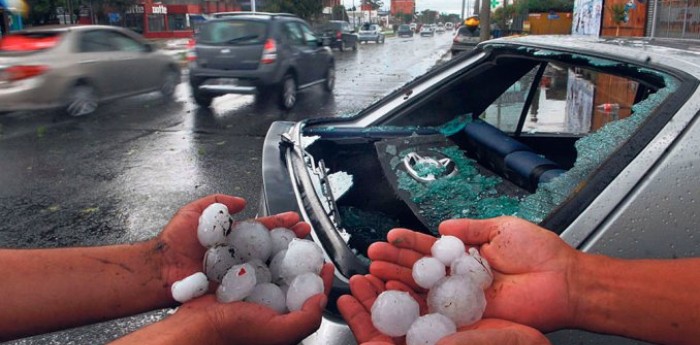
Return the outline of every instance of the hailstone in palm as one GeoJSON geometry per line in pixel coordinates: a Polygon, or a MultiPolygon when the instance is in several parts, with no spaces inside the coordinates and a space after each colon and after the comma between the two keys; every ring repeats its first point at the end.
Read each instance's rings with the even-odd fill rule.
{"type": "Polygon", "coordinates": [[[208,247],[224,243],[227,235],[230,231],[232,221],[229,214],[227,206],[221,203],[214,203],[205,208],[200,216],[197,231],[198,240],[203,246],[208,247]]]}
{"type": "Polygon", "coordinates": [[[183,303],[204,294],[208,289],[208,281],[206,275],[200,271],[172,284],[171,291],[173,298],[177,301],[183,303]]]}
{"type": "Polygon", "coordinates": [[[480,285],[474,280],[467,276],[461,275],[447,276],[437,283],[428,293],[427,302],[430,313],[440,313],[450,318],[459,327],[470,325],[481,319],[486,306],[486,301],[484,292],[480,285]]]}
{"type": "Polygon", "coordinates": [[[434,284],[446,275],[446,266],[440,261],[433,257],[423,257],[414,263],[412,270],[412,276],[415,282],[420,286],[426,289],[430,289],[434,284]]]}
{"type": "Polygon", "coordinates": [[[322,278],[319,275],[309,272],[298,275],[294,278],[288,288],[286,304],[289,311],[293,311],[300,310],[307,299],[313,296],[324,292],[324,286],[322,278]]]}
{"type": "Polygon", "coordinates": [[[235,265],[242,263],[242,259],[235,254],[235,250],[231,247],[227,245],[217,245],[212,247],[211,247],[205,252],[204,261],[204,272],[209,279],[216,282],[221,282],[221,280],[228,270],[235,265]]]}
{"type": "Polygon", "coordinates": [[[272,253],[273,255],[278,252],[287,249],[290,242],[296,237],[295,233],[291,230],[286,228],[278,227],[270,230],[270,234],[272,245],[272,253]]]}
{"type": "Polygon", "coordinates": [[[432,256],[439,260],[448,268],[454,260],[458,258],[465,253],[466,249],[464,244],[459,238],[452,236],[446,235],[448,236],[443,236],[436,241],[431,248],[431,252],[432,256]]]}
{"type": "Polygon", "coordinates": [[[272,243],[268,229],[262,223],[255,221],[242,221],[234,224],[228,239],[229,245],[233,247],[235,251],[245,262],[253,259],[259,259],[265,263],[272,253],[272,243]]]}
{"type": "Polygon", "coordinates": [[[492,284],[493,278],[490,268],[484,264],[488,265],[485,260],[479,261],[480,257],[478,258],[466,253],[456,260],[454,260],[450,268],[451,275],[465,275],[471,277],[481,288],[485,290],[492,284]]]}
{"type": "Polygon", "coordinates": [[[438,313],[432,313],[421,316],[413,322],[406,335],[406,345],[434,345],[441,339],[449,335],[456,333],[457,329],[455,324],[450,318],[438,313]]]}
{"type": "Polygon", "coordinates": [[[376,329],[388,336],[395,337],[406,335],[411,325],[419,316],[419,305],[409,293],[402,291],[388,290],[381,293],[377,298],[371,308],[371,316],[372,322],[376,329]]]}
{"type": "Polygon", "coordinates": [[[226,303],[238,301],[241,301],[251,293],[256,285],[256,279],[255,270],[252,265],[245,263],[239,265],[233,266],[224,276],[221,283],[216,291],[216,295],[219,302],[226,303]]]}
{"type": "Polygon", "coordinates": [[[245,299],[246,302],[254,303],[268,307],[279,313],[283,313],[287,311],[286,298],[284,293],[281,288],[274,284],[270,283],[263,283],[255,286],[252,292],[245,299]]]}
{"type": "Polygon", "coordinates": [[[314,242],[310,240],[294,238],[289,245],[282,262],[280,275],[284,278],[285,281],[290,282],[294,277],[303,273],[311,272],[317,275],[320,274],[324,261],[323,253],[320,247],[314,242]]]}

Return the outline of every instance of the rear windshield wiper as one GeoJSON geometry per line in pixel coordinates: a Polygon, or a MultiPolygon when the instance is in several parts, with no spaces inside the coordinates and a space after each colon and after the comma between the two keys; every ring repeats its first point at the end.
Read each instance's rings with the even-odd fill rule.
{"type": "Polygon", "coordinates": [[[258,38],[260,36],[258,35],[245,35],[247,36],[243,36],[231,39],[226,42],[229,43],[233,43],[241,41],[249,40],[258,38]]]}

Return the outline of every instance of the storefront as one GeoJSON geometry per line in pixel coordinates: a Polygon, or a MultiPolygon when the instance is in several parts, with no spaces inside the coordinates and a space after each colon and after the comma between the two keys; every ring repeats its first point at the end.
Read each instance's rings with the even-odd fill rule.
{"type": "Polygon", "coordinates": [[[27,10],[27,6],[25,2],[21,0],[0,0],[0,36],[8,34],[10,32],[20,30],[23,28],[23,14],[25,14],[27,10]]]}
{"type": "Polygon", "coordinates": [[[136,5],[127,10],[125,20],[125,25],[131,29],[142,34],[147,38],[187,38],[192,36],[197,23],[203,18],[202,13],[208,13],[240,10],[231,4],[225,4],[222,2],[206,2],[204,7],[197,4],[187,4],[171,5],[147,1],[142,4],[136,5]]]}

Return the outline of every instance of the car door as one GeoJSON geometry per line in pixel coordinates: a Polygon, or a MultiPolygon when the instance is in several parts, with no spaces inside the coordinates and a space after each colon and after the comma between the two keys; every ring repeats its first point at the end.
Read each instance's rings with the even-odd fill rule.
{"type": "Polygon", "coordinates": [[[286,21],[283,26],[283,31],[286,38],[286,42],[288,46],[290,57],[290,65],[296,67],[298,83],[298,85],[302,86],[315,80],[314,71],[314,56],[315,50],[310,49],[307,45],[304,36],[304,34],[298,22],[294,21],[286,21]]]}
{"type": "Polygon", "coordinates": [[[299,23],[305,38],[306,48],[309,51],[310,55],[308,55],[310,61],[314,61],[311,67],[313,81],[319,80],[325,77],[329,61],[328,54],[328,49],[319,43],[319,39],[312,30],[306,23],[299,23]]]}
{"type": "Polygon", "coordinates": [[[159,86],[164,67],[153,58],[152,49],[145,44],[123,33],[116,31],[110,31],[108,34],[110,40],[115,49],[115,56],[120,57],[112,61],[110,68],[116,69],[129,78],[131,86],[124,91],[128,93],[155,89],[159,86]]]}
{"type": "Polygon", "coordinates": [[[114,55],[115,49],[110,42],[107,30],[101,29],[95,29],[82,32],[78,40],[77,52],[77,67],[73,73],[73,78],[86,80],[99,91],[97,92],[101,98],[108,97],[121,92],[127,88],[129,80],[118,70],[110,67],[115,57],[114,55]]]}

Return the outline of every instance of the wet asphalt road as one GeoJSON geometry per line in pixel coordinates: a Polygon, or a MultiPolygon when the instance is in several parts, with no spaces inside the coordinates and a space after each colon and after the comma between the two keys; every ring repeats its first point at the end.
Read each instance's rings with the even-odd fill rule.
{"type": "MultiPolygon", "coordinates": [[[[66,118],[49,112],[0,114],[0,220],[0,247],[25,248],[100,245],[138,241],[152,237],[163,227],[180,206],[200,197],[213,193],[233,194],[248,199],[248,206],[238,217],[255,217],[261,183],[259,177],[262,143],[269,124],[279,120],[297,121],[307,118],[334,116],[356,112],[406,82],[422,74],[442,59],[449,58],[450,32],[431,38],[387,38],[385,45],[362,44],[357,51],[335,52],[337,79],[334,94],[325,93],[319,85],[302,93],[295,108],[290,112],[280,111],[273,102],[255,101],[254,96],[230,95],[216,98],[211,109],[201,109],[191,102],[186,69],[173,101],[168,101],[156,94],[128,98],[103,105],[97,113],[83,118],[66,118]]],[[[168,310],[160,310],[128,318],[14,341],[13,344],[93,344],[104,343],[163,317],[168,310]]]]}

